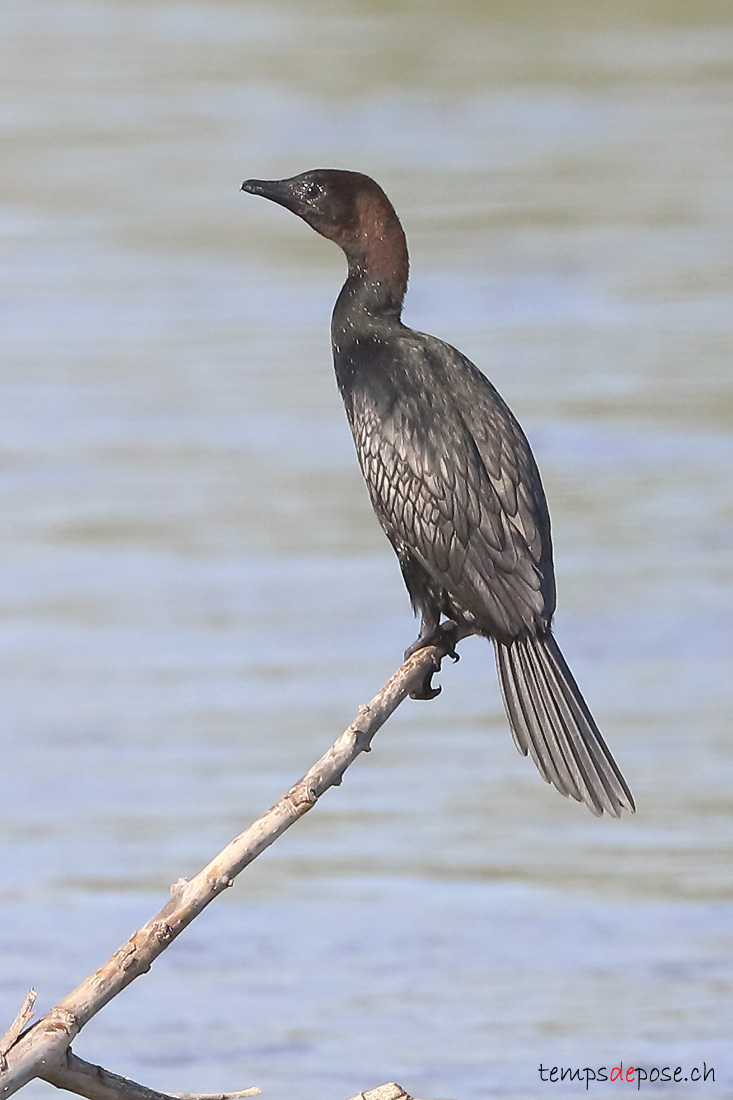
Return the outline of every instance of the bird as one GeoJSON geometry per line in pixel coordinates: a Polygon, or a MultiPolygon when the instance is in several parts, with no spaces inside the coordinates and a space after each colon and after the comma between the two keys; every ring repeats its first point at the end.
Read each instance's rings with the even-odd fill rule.
{"type": "MultiPolygon", "coordinates": [[[[401,319],[409,272],[408,243],[396,210],[379,184],[359,171],[315,169],[281,180],[245,179],[241,190],[281,205],[345,252],[348,274],[334,306],[331,328],[334,368],[360,466],[376,516],[396,554],[414,612],[420,616],[420,633],[405,655],[441,643],[455,658],[455,640],[474,633],[493,642],[500,689],[513,739],[520,754],[531,757],[544,780],[566,796],[585,804],[595,816],[636,811],[632,795],[551,632],[556,596],[550,518],[540,474],[528,441],[513,413],[488,378],[460,351],[439,339],[408,327],[401,319]]],[[[412,697],[433,698],[430,674],[412,697]]]]}

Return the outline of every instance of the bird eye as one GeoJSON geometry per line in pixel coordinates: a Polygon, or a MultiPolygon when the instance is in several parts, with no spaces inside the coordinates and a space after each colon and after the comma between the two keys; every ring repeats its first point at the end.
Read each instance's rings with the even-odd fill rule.
{"type": "Polygon", "coordinates": [[[301,193],[303,198],[311,200],[315,200],[320,195],[321,189],[315,181],[311,180],[308,180],[303,182],[301,193]]]}

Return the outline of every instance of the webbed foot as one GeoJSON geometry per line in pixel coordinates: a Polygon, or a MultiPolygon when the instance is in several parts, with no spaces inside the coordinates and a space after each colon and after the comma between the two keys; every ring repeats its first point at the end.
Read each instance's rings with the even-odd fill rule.
{"type": "MultiPolygon", "coordinates": [[[[419,637],[405,651],[405,660],[421,649],[431,646],[439,646],[445,649],[446,653],[455,661],[459,661],[460,657],[456,650],[457,625],[450,619],[441,624],[423,624],[419,637]]],[[[436,659],[433,667],[425,676],[420,686],[410,693],[411,698],[417,700],[430,700],[438,696],[443,688],[439,686],[433,687],[432,678],[440,669],[442,657],[436,659]]]]}
{"type": "Polygon", "coordinates": [[[421,649],[430,646],[440,646],[445,648],[446,652],[454,661],[458,661],[460,657],[456,650],[457,635],[458,629],[457,624],[453,621],[448,619],[442,623],[435,625],[423,625],[419,637],[405,651],[404,656],[405,660],[421,649]]]}

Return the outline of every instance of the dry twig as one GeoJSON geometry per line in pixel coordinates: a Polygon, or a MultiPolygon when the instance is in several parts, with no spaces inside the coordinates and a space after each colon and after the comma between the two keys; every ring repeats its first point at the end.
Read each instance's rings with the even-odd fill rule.
{"type": "Polygon", "coordinates": [[[25,999],[16,1017],[5,1034],[0,1040],[0,1072],[4,1071],[7,1067],[6,1055],[15,1043],[33,1014],[33,1009],[37,996],[37,991],[31,988],[26,995],[25,999]]]}
{"type": "Polygon", "coordinates": [[[230,1093],[206,1094],[189,1094],[161,1093],[85,1061],[72,1053],[71,1048],[67,1048],[64,1062],[53,1070],[51,1074],[39,1073],[40,1077],[59,1088],[76,1093],[90,1100],[240,1100],[260,1094],[260,1090],[256,1088],[230,1093]]]}
{"type": "MultiPolygon", "coordinates": [[[[360,753],[369,751],[374,735],[408,694],[419,687],[431,671],[437,671],[447,650],[435,645],[416,652],[396,672],[367,706],[361,706],[356,719],[307,773],[276,804],[234,840],[191,881],[179,880],[172,888],[169,902],[110,957],[107,961],[29,1029],[22,1031],[31,1015],[34,997],[29,994],[19,1015],[0,1044],[0,1100],[5,1100],[36,1077],[93,1100],[170,1100],[171,1094],[159,1093],[76,1058],[69,1046],[87,1022],[138,976],[146,972],[161,953],[215,897],[232,884],[235,877],[290,826],[312,808],[323,793],[332,786],[340,784],[344,772],[360,753]]],[[[227,1095],[228,1100],[253,1094],[251,1090],[227,1095]]]]}
{"type": "Polygon", "coordinates": [[[394,1082],[389,1082],[371,1090],[361,1093],[356,1097],[351,1098],[351,1100],[413,1100],[400,1085],[394,1082]]]}

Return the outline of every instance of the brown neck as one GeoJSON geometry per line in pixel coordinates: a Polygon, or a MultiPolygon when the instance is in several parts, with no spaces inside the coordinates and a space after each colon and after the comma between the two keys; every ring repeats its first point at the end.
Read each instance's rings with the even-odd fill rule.
{"type": "Polygon", "coordinates": [[[405,235],[398,217],[386,197],[381,191],[376,193],[364,192],[358,198],[355,225],[338,242],[346,254],[349,266],[349,278],[368,286],[368,298],[375,308],[399,315],[407,287],[409,268],[408,250],[405,235]]]}

